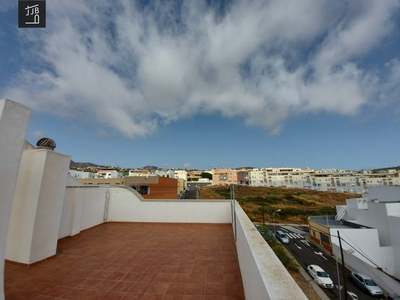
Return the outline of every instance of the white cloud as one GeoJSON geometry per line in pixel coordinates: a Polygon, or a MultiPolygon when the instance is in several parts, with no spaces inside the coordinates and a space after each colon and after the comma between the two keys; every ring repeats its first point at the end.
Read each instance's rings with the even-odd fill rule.
{"type": "Polygon", "coordinates": [[[36,139],[44,137],[44,132],[42,131],[34,131],[32,134],[34,138],[38,138],[36,139]]]}
{"type": "MultiPolygon", "coordinates": [[[[312,1],[231,1],[224,14],[220,14],[200,1],[185,1],[181,6],[171,2],[167,4],[156,1],[145,7],[127,0],[117,4],[101,1],[81,1],[48,1],[48,23],[46,31],[22,31],[26,58],[34,63],[22,68],[19,75],[5,91],[4,96],[24,103],[34,109],[66,117],[82,117],[89,118],[103,127],[113,129],[128,137],[144,136],[154,131],[161,124],[202,113],[219,113],[226,117],[241,117],[248,126],[261,126],[273,134],[279,133],[288,117],[306,113],[317,113],[323,111],[345,115],[354,115],[383,89],[376,71],[363,69],[358,60],[380,46],[381,41],[392,33],[395,27],[394,15],[399,12],[399,1],[354,1],[350,2],[312,1]]],[[[399,83],[398,64],[393,63],[392,87],[399,83]]]]}

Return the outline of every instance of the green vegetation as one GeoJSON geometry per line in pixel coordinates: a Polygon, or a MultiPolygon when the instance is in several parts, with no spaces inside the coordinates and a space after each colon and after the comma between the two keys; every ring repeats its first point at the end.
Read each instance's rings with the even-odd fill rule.
{"type": "Polygon", "coordinates": [[[229,189],[218,189],[214,191],[216,192],[214,193],[218,193],[217,194],[224,197],[224,199],[229,199],[231,198],[230,191],[229,189]]]}
{"type": "Polygon", "coordinates": [[[212,180],[212,174],[210,173],[204,172],[200,174],[201,178],[207,178],[211,180],[212,180]]]}
{"type": "Polygon", "coordinates": [[[287,270],[290,271],[298,272],[298,266],[295,260],[292,259],[287,251],[282,244],[279,243],[272,232],[265,226],[260,225],[257,228],[260,233],[280,260],[287,270]]]}

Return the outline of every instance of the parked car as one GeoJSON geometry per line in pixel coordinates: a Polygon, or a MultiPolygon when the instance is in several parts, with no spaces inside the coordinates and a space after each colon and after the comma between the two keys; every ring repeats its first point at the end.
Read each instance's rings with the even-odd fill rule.
{"type": "Polygon", "coordinates": [[[278,239],[281,243],[288,244],[289,242],[289,238],[287,234],[280,230],[277,230],[276,233],[276,235],[278,239]]]}
{"type": "Polygon", "coordinates": [[[350,277],[352,281],[362,289],[368,293],[372,296],[378,296],[383,294],[381,289],[372,279],[367,276],[360,273],[354,272],[352,272],[350,277]]]}
{"type": "Polygon", "coordinates": [[[311,265],[307,266],[307,271],[317,284],[323,288],[332,289],[334,288],[334,285],[328,274],[320,267],[317,265],[312,264],[314,265],[311,265]]]}

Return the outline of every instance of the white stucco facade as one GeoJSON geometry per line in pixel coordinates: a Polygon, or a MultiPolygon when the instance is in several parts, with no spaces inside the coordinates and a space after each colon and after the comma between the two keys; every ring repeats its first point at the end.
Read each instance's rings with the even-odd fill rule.
{"type": "Polygon", "coordinates": [[[342,219],[347,225],[353,226],[352,224],[360,228],[352,228],[348,227],[335,229],[331,229],[332,243],[338,246],[338,241],[335,237],[338,229],[342,239],[346,241],[343,245],[344,249],[354,249],[355,251],[352,255],[363,261],[367,264],[375,268],[380,267],[384,272],[400,279],[400,261],[397,256],[400,251],[400,187],[371,187],[367,193],[363,194],[363,198],[347,199],[346,201],[345,212],[342,219]]]}
{"type": "Polygon", "coordinates": [[[65,155],[46,149],[24,150],[19,170],[17,183],[13,199],[13,203],[10,218],[7,242],[6,259],[25,264],[31,264],[49,257],[56,254],[57,240],[61,217],[65,192],[65,184],[70,160],[70,156],[65,155]]]}
{"type": "Polygon", "coordinates": [[[19,167],[23,150],[25,143],[25,139],[31,114],[33,112],[28,107],[7,99],[0,99],[0,192],[0,280],[0,300],[4,300],[4,262],[6,250],[6,243],[10,216],[19,167]]]}
{"type": "Polygon", "coordinates": [[[88,172],[73,170],[69,170],[68,173],[70,176],[76,179],[91,179],[95,178],[95,174],[97,174],[92,172],[88,172]]]}

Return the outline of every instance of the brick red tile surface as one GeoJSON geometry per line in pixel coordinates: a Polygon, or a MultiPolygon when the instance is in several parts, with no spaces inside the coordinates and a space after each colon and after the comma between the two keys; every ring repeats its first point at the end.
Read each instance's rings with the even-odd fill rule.
{"type": "Polygon", "coordinates": [[[172,300],[245,300],[231,224],[179,224],[157,223],[106,223],[84,231],[75,236],[59,240],[58,245],[59,254],[48,260],[26,267],[5,262],[5,299],[123,299],[144,300],[149,299],[172,300]]]}

